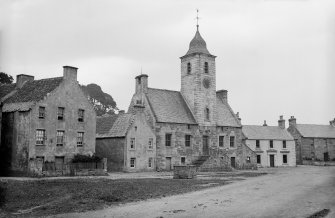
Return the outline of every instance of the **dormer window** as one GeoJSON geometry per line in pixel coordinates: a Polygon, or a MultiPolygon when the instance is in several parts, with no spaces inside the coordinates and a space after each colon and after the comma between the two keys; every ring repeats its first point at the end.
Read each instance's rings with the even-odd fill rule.
{"type": "Polygon", "coordinates": [[[187,74],[191,74],[191,69],[192,71],[191,67],[191,63],[189,63],[191,62],[187,63],[187,74]]]}
{"type": "Polygon", "coordinates": [[[204,65],[204,71],[207,75],[209,71],[208,70],[208,62],[205,62],[204,65]]]}

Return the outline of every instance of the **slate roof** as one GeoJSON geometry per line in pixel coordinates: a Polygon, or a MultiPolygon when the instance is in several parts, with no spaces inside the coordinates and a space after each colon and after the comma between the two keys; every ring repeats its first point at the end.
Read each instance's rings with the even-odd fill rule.
{"type": "Polygon", "coordinates": [[[335,127],[334,127],[330,125],[325,125],[307,124],[297,124],[296,127],[297,129],[303,137],[320,138],[335,138],[335,127]]]}
{"type": "Polygon", "coordinates": [[[129,127],[130,127],[135,117],[131,114],[126,113],[124,114],[120,114],[112,115],[104,117],[97,117],[96,136],[98,138],[119,137],[125,137],[129,127]]]}
{"type": "Polygon", "coordinates": [[[26,82],[21,89],[20,89],[13,95],[4,101],[5,104],[12,103],[32,102],[36,102],[42,100],[47,94],[51,92],[60,85],[60,84],[63,80],[63,77],[58,77],[54,78],[44,79],[39,80],[35,80],[26,82]]]}
{"type": "Polygon", "coordinates": [[[241,127],[240,121],[239,121],[230,107],[229,104],[224,102],[217,96],[216,100],[217,106],[217,111],[216,118],[218,127],[219,126],[228,126],[237,127],[241,127]]]}
{"type": "Polygon", "coordinates": [[[155,116],[157,122],[177,123],[190,124],[197,124],[192,114],[180,92],[176,91],[158,89],[148,88],[148,93],[146,94],[147,98],[155,116]]]}
{"type": "Polygon", "coordinates": [[[249,125],[243,125],[242,130],[245,135],[248,139],[263,140],[294,140],[294,139],[288,131],[277,126],[267,126],[249,125]]]}
{"type": "Polygon", "coordinates": [[[0,82],[0,99],[1,99],[11,92],[15,90],[16,84],[1,84],[0,82]]]}
{"type": "Polygon", "coordinates": [[[207,51],[207,46],[205,41],[201,36],[199,31],[197,30],[195,35],[193,39],[191,41],[189,45],[189,49],[187,53],[185,54],[187,55],[195,53],[202,53],[211,55],[210,54],[208,50],[207,51]]]}

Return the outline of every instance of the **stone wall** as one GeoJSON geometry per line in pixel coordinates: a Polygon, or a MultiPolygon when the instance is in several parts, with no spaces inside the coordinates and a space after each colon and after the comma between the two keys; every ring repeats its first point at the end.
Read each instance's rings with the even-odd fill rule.
{"type": "Polygon", "coordinates": [[[125,153],[124,149],[126,145],[126,141],[125,137],[120,137],[118,138],[96,138],[96,155],[102,157],[107,158],[107,170],[110,171],[122,171],[124,170],[125,162],[125,153]]]}

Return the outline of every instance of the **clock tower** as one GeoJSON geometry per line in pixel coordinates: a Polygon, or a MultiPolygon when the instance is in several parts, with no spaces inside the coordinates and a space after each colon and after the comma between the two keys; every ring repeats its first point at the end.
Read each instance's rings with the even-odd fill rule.
{"type": "Polygon", "coordinates": [[[189,44],[189,49],[185,55],[181,57],[181,93],[192,111],[198,124],[202,126],[211,126],[216,125],[215,117],[216,111],[216,81],[215,56],[209,53],[207,49],[206,43],[199,33],[199,25],[197,25],[197,30],[194,37],[189,44]]]}

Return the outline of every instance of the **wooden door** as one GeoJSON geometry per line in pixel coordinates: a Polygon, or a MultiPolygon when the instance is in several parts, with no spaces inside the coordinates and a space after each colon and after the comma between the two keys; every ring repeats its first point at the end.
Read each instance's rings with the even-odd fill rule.
{"type": "Polygon", "coordinates": [[[171,157],[166,157],[166,169],[167,171],[171,171],[172,169],[171,157]]]}
{"type": "Polygon", "coordinates": [[[275,163],[274,162],[275,160],[274,155],[270,155],[270,167],[275,167],[275,163]]]}
{"type": "Polygon", "coordinates": [[[55,157],[55,167],[56,171],[61,171],[63,170],[64,158],[65,157],[55,157]]]}
{"type": "Polygon", "coordinates": [[[236,166],[236,164],[235,157],[231,157],[230,160],[231,158],[231,167],[235,168],[236,166]]]}
{"type": "Polygon", "coordinates": [[[209,155],[209,148],[208,144],[209,144],[208,140],[208,136],[203,136],[203,155],[209,155]]]}

